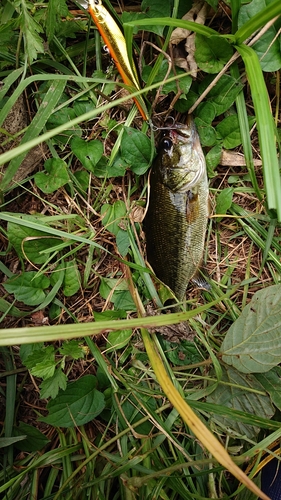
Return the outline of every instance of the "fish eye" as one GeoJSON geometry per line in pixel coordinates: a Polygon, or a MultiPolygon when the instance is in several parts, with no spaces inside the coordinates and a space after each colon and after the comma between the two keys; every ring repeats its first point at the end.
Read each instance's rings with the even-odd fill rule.
{"type": "Polygon", "coordinates": [[[100,0],[94,0],[95,5],[99,5],[100,4],[100,0]]]}
{"type": "Polygon", "coordinates": [[[164,150],[165,151],[167,152],[172,149],[173,143],[171,139],[167,137],[164,137],[161,142],[161,146],[164,150]]]}

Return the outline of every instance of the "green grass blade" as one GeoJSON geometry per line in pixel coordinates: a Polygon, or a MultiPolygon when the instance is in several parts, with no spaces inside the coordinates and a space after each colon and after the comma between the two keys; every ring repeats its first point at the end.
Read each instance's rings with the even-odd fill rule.
{"type": "Polygon", "coordinates": [[[254,16],[249,19],[235,34],[236,43],[237,45],[241,44],[257,30],[262,27],[268,22],[275,17],[281,14],[281,4],[280,0],[275,0],[261,11],[254,16]]]}
{"type": "Polygon", "coordinates": [[[263,170],[265,186],[267,197],[268,208],[277,211],[277,216],[279,223],[281,220],[281,184],[276,146],[275,126],[272,114],[270,109],[269,98],[258,57],[253,49],[244,45],[236,47],[243,59],[245,66],[248,79],[251,89],[251,93],[255,110],[260,147],[263,164],[263,170]]]}
{"type": "MultiPolygon", "coordinates": [[[[246,166],[248,170],[253,187],[258,198],[261,202],[262,197],[256,176],[254,166],[251,139],[249,131],[247,112],[244,94],[240,92],[237,97],[235,101],[236,105],[241,136],[241,141],[242,143],[246,166]]],[[[240,76],[237,63],[234,63],[231,68],[231,75],[239,80],[240,76]]]]}
{"type": "MultiPolygon", "coordinates": [[[[31,140],[39,135],[46,123],[48,119],[51,115],[61,96],[64,90],[66,82],[62,81],[53,81],[50,86],[34,118],[28,128],[22,139],[21,144],[24,144],[31,140]]],[[[2,190],[5,190],[10,183],[25,157],[27,153],[26,151],[12,160],[6,170],[3,178],[0,185],[2,190]]]]}

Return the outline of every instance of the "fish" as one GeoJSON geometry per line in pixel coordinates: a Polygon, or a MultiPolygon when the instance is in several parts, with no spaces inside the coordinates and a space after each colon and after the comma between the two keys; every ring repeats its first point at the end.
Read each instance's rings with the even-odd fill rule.
{"type": "Polygon", "coordinates": [[[148,209],[144,221],[144,229],[146,236],[146,245],[147,259],[157,278],[170,288],[179,302],[183,301],[189,281],[195,279],[202,262],[209,211],[209,191],[206,164],[199,137],[192,119],[190,118],[187,124],[176,123],[162,132],[158,147],[158,153],[153,163],[150,174],[150,189],[148,209]]]}
{"type": "MultiPolygon", "coordinates": [[[[103,4],[101,0],[88,0],[88,10],[101,35],[120,74],[125,84],[130,87],[133,92],[141,89],[140,83],[137,70],[133,60],[130,62],[126,44],[126,41],[122,32],[118,25],[103,4]]],[[[148,112],[144,101],[141,95],[134,97],[134,100],[144,121],[148,121],[148,112]]]]}

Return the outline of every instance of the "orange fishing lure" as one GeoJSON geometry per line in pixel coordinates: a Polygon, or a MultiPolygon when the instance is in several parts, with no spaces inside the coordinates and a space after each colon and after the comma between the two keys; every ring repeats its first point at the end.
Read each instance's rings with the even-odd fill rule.
{"type": "MultiPolygon", "coordinates": [[[[89,12],[99,31],[106,45],[125,84],[138,90],[141,89],[135,65],[130,63],[127,51],[126,42],[122,32],[116,22],[103,5],[101,0],[89,0],[88,8],[89,12]]],[[[133,98],[144,120],[148,121],[148,115],[145,103],[141,96],[137,98],[133,98]]]]}

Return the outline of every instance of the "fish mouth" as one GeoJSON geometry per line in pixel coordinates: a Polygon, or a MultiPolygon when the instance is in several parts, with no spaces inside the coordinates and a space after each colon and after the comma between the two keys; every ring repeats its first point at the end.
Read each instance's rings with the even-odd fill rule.
{"type": "MultiPolygon", "coordinates": [[[[198,184],[203,176],[203,175],[205,171],[205,166],[203,162],[200,162],[200,167],[199,169],[195,171],[195,175],[193,179],[189,182],[178,188],[177,190],[179,193],[183,193],[190,190],[198,184]]],[[[179,169],[178,169],[179,171],[181,170],[179,169]]]]}

